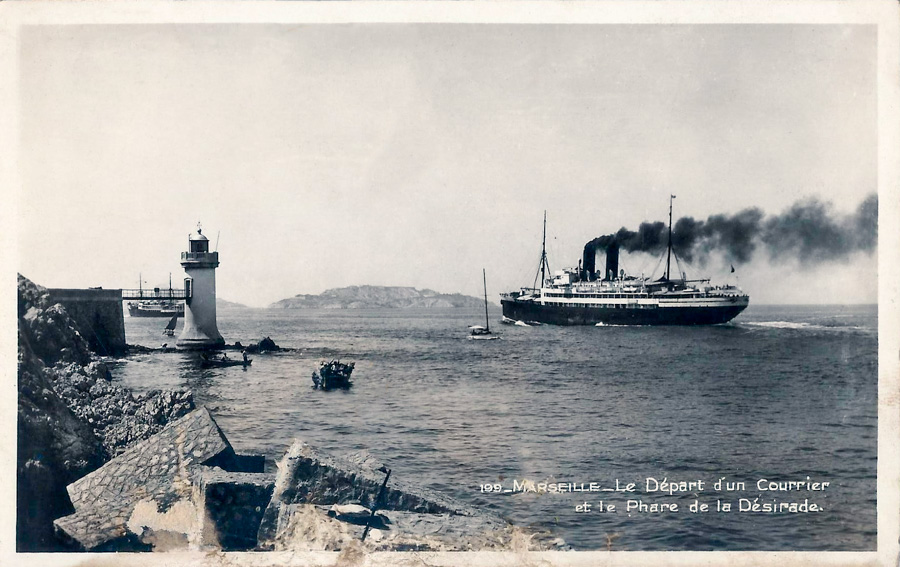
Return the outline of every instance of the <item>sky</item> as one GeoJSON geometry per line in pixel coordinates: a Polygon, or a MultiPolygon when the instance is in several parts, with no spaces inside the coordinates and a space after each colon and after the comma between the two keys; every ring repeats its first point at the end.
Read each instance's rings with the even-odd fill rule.
{"type": "MultiPolygon", "coordinates": [[[[754,207],[775,215],[810,197],[829,203],[835,216],[850,214],[877,186],[876,29],[869,25],[799,25],[189,24],[182,25],[38,26],[22,28],[19,49],[19,120],[18,271],[43,286],[126,288],[166,285],[184,278],[179,258],[199,220],[220,256],[218,297],[252,306],[349,285],[396,285],[481,296],[484,267],[490,296],[532,284],[540,256],[543,213],[547,212],[547,247],[552,270],[577,264],[587,240],[647,221],[666,221],[670,194],[676,194],[674,217],[704,218],[754,207]]],[[[755,303],[876,303],[877,255],[863,252],[817,264],[759,254],[730,275],[731,258],[716,256],[695,274],[741,285],[755,303]]],[[[651,272],[657,259],[624,255],[621,264],[632,273],[651,272]]]]}

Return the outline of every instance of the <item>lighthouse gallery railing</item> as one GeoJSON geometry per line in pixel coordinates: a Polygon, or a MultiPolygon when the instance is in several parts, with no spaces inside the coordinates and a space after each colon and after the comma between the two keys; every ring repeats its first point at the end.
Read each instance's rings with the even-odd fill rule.
{"type": "Polygon", "coordinates": [[[218,252],[181,252],[181,261],[213,262],[218,263],[218,252]]]}

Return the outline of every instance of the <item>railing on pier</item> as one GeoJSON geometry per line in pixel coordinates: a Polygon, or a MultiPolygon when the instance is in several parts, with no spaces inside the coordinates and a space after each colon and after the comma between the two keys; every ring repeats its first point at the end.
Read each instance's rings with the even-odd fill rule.
{"type": "Polygon", "coordinates": [[[149,289],[122,289],[122,300],[185,300],[190,298],[190,294],[183,289],[172,289],[153,288],[149,289]]]}

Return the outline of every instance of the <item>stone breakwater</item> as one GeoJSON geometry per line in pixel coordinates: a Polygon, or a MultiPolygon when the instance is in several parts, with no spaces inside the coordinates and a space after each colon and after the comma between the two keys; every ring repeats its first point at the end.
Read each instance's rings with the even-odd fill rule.
{"type": "Polygon", "coordinates": [[[129,390],[113,385],[106,365],[92,352],[90,344],[78,330],[79,326],[62,305],[54,302],[46,289],[19,275],[17,293],[18,343],[17,550],[22,551],[45,551],[67,549],[54,535],[53,520],[73,511],[65,486],[94,470],[135,443],[150,437],[169,423],[195,409],[191,393],[183,391],[157,391],[134,397],[129,390]]]}

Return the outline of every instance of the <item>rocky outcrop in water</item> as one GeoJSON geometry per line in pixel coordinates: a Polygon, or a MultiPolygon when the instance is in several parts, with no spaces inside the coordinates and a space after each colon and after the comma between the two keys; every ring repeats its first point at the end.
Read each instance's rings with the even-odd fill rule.
{"type": "Polygon", "coordinates": [[[285,349],[276,344],[270,337],[265,337],[256,343],[248,345],[247,347],[242,347],[240,343],[236,343],[236,346],[241,348],[252,354],[257,354],[271,352],[277,352],[285,349]]]}
{"type": "Polygon", "coordinates": [[[75,323],[60,304],[51,304],[46,290],[20,275],[18,281],[18,348],[17,547],[21,552],[64,549],[53,535],[52,520],[73,510],[65,489],[66,485],[95,469],[130,445],[157,432],[169,422],[189,412],[194,406],[190,392],[152,392],[135,398],[129,390],[111,384],[109,371],[103,362],[96,361],[75,323]]]}

